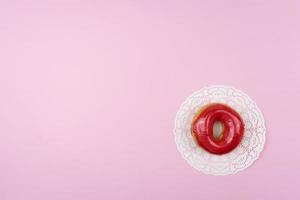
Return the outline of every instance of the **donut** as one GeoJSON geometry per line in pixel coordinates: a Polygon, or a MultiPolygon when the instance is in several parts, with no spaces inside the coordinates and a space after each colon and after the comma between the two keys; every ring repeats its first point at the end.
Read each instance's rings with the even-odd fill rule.
{"type": "Polygon", "coordinates": [[[235,110],[224,104],[214,103],[203,107],[197,112],[193,120],[191,129],[192,131],[192,135],[198,145],[203,148],[207,151],[213,154],[225,154],[231,151],[238,146],[242,139],[244,134],[244,123],[241,117],[235,110]],[[219,129],[219,136],[216,136],[215,132],[218,131],[215,129],[219,129]]]}

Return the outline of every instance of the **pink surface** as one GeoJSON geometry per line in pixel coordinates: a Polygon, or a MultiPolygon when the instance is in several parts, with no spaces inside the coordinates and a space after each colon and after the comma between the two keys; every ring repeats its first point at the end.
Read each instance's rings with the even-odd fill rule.
{"type": "Polygon", "coordinates": [[[300,106],[300,2],[295,0],[239,1],[105,1],[15,1],[1,0],[0,6],[0,200],[82,200],[117,199],[224,199],[232,200],[273,199],[300,199],[300,170],[299,118],[300,106]],[[258,104],[265,116],[267,128],[267,142],[260,159],[247,170],[235,175],[220,177],[205,175],[191,168],[181,157],[174,144],[173,128],[175,115],[182,101],[194,91],[211,84],[231,85],[249,94],[258,104]]]}

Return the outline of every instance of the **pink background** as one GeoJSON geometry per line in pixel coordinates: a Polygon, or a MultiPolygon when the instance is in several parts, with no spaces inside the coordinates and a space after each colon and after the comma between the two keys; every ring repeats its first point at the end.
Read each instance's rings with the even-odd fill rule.
{"type": "Polygon", "coordinates": [[[201,1],[151,1],[66,1],[18,1],[0,0],[0,196],[0,200],[88,200],[111,199],[207,199],[245,200],[256,199],[300,199],[300,168],[299,118],[300,106],[300,2],[295,0],[201,1]],[[267,142],[260,159],[247,170],[235,175],[220,177],[205,175],[191,168],[181,157],[175,146],[173,130],[175,115],[182,101],[194,91],[211,84],[231,85],[249,94],[258,104],[265,116],[267,128],[267,142]]]}

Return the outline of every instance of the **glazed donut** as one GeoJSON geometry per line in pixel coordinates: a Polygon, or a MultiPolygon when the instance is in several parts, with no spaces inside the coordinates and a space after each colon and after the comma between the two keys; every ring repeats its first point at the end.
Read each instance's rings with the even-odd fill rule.
{"type": "Polygon", "coordinates": [[[209,152],[215,154],[225,154],[231,151],[238,146],[244,134],[244,123],[242,119],[238,113],[227,105],[216,103],[210,104],[200,109],[195,116],[192,125],[192,135],[196,141],[199,146],[200,146],[209,152]],[[216,123],[221,124],[221,131],[218,137],[214,136],[214,131],[216,123]]]}

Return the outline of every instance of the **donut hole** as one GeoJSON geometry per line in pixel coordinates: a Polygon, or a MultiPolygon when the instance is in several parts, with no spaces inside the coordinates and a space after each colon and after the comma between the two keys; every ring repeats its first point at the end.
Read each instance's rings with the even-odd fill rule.
{"type": "Polygon", "coordinates": [[[215,121],[213,125],[213,137],[217,140],[221,140],[223,137],[224,127],[224,123],[220,121],[215,121]]]}

